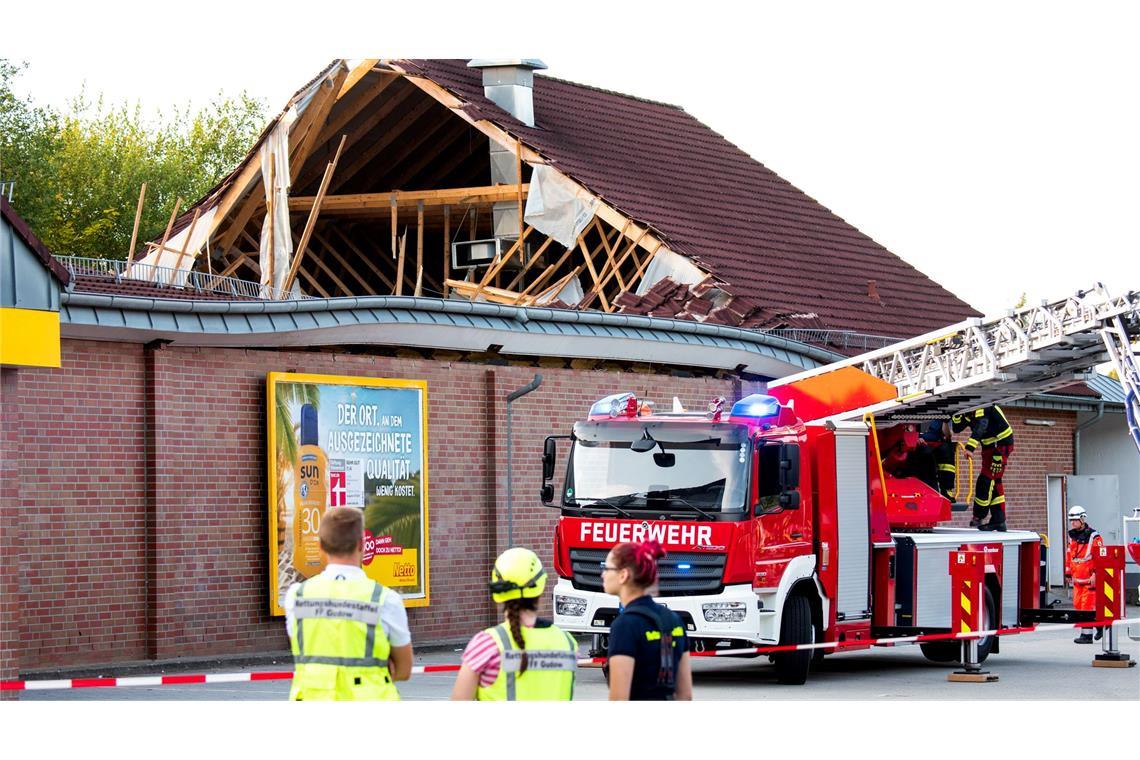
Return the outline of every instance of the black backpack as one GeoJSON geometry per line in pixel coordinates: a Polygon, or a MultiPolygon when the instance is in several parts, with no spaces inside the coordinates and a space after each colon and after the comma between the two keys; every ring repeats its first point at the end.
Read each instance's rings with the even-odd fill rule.
{"type": "Polygon", "coordinates": [[[668,691],[671,699],[676,685],[676,676],[674,664],[674,646],[672,632],[674,627],[668,620],[668,609],[653,602],[652,606],[640,605],[626,608],[624,612],[637,615],[649,620],[660,634],[660,659],[657,680],[657,687],[668,691]]]}

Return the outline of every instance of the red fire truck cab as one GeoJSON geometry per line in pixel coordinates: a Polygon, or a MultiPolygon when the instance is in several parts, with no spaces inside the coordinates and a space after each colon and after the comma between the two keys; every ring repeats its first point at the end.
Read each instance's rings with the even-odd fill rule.
{"type": "MultiPolygon", "coordinates": [[[[718,398],[703,412],[659,413],[629,392],[600,399],[569,436],[570,448],[565,479],[556,503],[560,511],[553,559],[559,579],[554,591],[555,623],[568,631],[594,634],[594,650],[604,650],[610,624],[619,612],[619,599],[603,592],[601,570],[608,550],[618,542],[656,539],[669,552],[661,561],[655,598],[682,617],[695,652],[839,640],[848,644],[880,637],[948,632],[952,623],[948,553],[963,547],[987,552],[983,629],[1017,625],[1025,610],[1039,607],[1039,535],[1022,531],[991,533],[939,526],[951,517],[951,503],[920,479],[893,476],[882,463],[892,455],[882,444],[907,446],[914,430],[901,425],[883,430],[862,422],[803,422],[790,404],[770,395],[751,395],[730,406],[718,398]]],[[[804,683],[817,649],[771,655],[780,683],[804,683]]],[[[558,437],[550,437],[544,451],[543,503],[556,504],[553,481],[558,437]]],[[[923,643],[923,652],[933,660],[952,661],[959,655],[959,642],[923,643]]],[[[979,643],[982,658],[998,649],[996,636],[979,643]]]]}

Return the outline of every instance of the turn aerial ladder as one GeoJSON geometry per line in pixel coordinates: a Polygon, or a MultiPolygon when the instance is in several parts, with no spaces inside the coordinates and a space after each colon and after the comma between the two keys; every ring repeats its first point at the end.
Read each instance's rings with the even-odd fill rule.
{"type": "Polygon", "coordinates": [[[1123,387],[1129,431],[1140,451],[1140,355],[1133,344],[1140,339],[1140,291],[1131,291],[1116,297],[1100,284],[1062,299],[1013,310],[1003,315],[968,319],[963,322],[817,369],[769,382],[769,392],[795,404],[796,414],[805,421],[832,422],[861,420],[872,414],[877,420],[897,422],[942,419],[970,409],[1008,402],[1085,380],[1098,364],[1112,362],[1123,387]]]}

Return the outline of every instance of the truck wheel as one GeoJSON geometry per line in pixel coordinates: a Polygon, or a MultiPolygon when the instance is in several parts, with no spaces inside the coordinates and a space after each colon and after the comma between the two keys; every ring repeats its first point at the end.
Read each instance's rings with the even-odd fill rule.
{"type": "MultiPolygon", "coordinates": [[[[786,603],[782,619],[781,628],[780,645],[786,645],[814,643],[814,626],[812,622],[810,604],[804,596],[792,596],[786,603]]],[[[778,682],[787,685],[803,685],[806,681],[812,658],[812,649],[774,654],[773,659],[778,682]]]]}
{"type": "MultiPolygon", "coordinates": [[[[937,641],[920,644],[921,651],[926,658],[932,662],[941,663],[959,662],[961,658],[962,643],[958,641],[937,641]]],[[[984,630],[990,630],[998,619],[995,601],[990,590],[987,586],[984,590],[984,600],[982,626],[984,630]]],[[[996,636],[987,636],[979,641],[978,650],[979,663],[984,662],[991,652],[996,640],[996,636]]]]}
{"type": "MultiPolygon", "coordinates": [[[[989,587],[984,587],[984,600],[982,624],[982,630],[989,630],[997,628],[997,622],[999,618],[995,601],[989,587]]],[[[991,635],[979,640],[978,647],[978,657],[979,663],[983,663],[994,649],[997,640],[996,636],[991,635]]]]}

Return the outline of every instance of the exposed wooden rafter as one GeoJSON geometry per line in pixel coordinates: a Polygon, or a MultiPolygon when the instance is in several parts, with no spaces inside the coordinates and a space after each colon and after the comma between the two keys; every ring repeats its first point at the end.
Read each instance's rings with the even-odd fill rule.
{"type": "MultiPolygon", "coordinates": [[[[416,209],[421,201],[428,206],[487,204],[508,200],[515,200],[517,192],[515,186],[505,185],[409,191],[337,195],[326,195],[321,208],[325,214],[341,211],[381,210],[392,207],[416,209]]],[[[290,212],[302,212],[311,208],[316,196],[299,196],[290,198],[290,212]]],[[[529,189],[529,183],[522,186],[525,194],[529,189]]]]}

